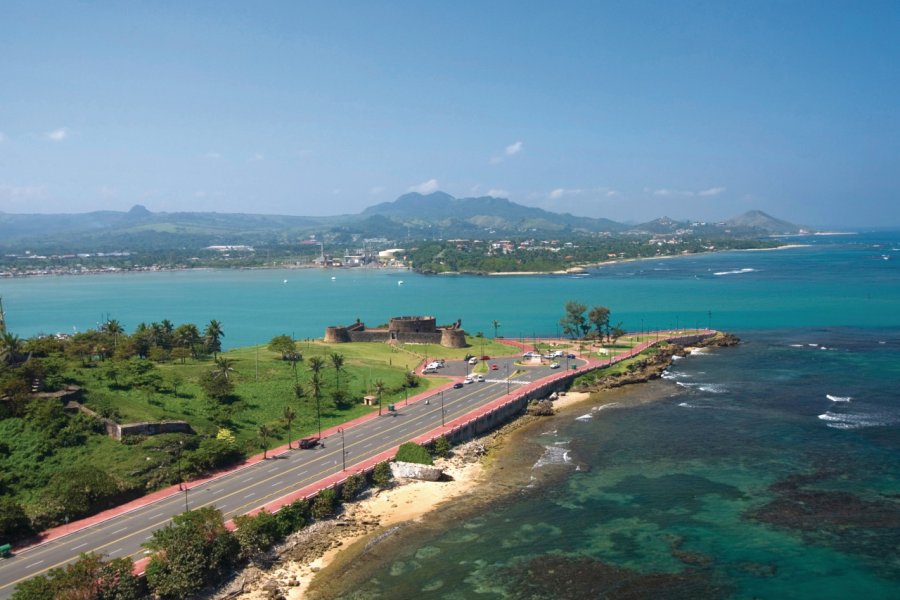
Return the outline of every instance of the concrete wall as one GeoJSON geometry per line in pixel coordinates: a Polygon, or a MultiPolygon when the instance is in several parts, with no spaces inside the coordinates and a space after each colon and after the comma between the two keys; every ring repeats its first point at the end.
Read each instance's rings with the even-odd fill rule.
{"type": "Polygon", "coordinates": [[[467,344],[464,331],[459,329],[443,329],[442,332],[440,344],[445,347],[452,348],[463,348],[467,346],[467,344]]]}
{"type": "Polygon", "coordinates": [[[429,316],[403,316],[391,318],[389,324],[389,330],[398,332],[417,333],[421,333],[436,332],[436,318],[429,316]]]}

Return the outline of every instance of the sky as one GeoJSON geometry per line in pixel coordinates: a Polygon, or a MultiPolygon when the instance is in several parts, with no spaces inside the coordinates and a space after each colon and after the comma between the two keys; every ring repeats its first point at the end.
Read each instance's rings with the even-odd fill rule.
{"type": "Polygon", "coordinates": [[[756,1],[735,2],[643,1],[272,2],[38,2],[0,2],[0,213],[46,213],[126,210],[138,203],[155,212],[206,211],[304,215],[350,214],[411,191],[444,191],[458,197],[492,195],[557,212],[635,222],[661,217],[718,221],[755,208],[794,222],[821,227],[897,226],[900,214],[900,2],[756,1]]]}

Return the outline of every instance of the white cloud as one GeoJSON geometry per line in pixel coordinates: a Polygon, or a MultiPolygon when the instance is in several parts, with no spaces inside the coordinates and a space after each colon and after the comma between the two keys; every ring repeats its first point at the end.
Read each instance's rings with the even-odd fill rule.
{"type": "Polygon", "coordinates": [[[219,152],[210,151],[205,154],[204,157],[210,159],[216,160],[222,158],[222,156],[219,152]]]}
{"type": "Polygon", "coordinates": [[[508,156],[512,156],[518,154],[522,149],[523,145],[523,141],[517,141],[512,144],[506,146],[504,153],[508,156]]]}
{"type": "Polygon", "coordinates": [[[68,136],[68,130],[64,127],[46,133],[45,136],[48,140],[55,142],[59,142],[65,140],[68,136]]]}
{"type": "Polygon", "coordinates": [[[113,198],[118,196],[118,190],[111,186],[105,185],[101,185],[98,191],[101,197],[106,198],[113,198]]]}
{"type": "Polygon", "coordinates": [[[510,193],[506,190],[498,188],[491,188],[486,195],[489,196],[503,198],[508,198],[510,193]]]}
{"type": "Polygon", "coordinates": [[[40,198],[45,196],[45,187],[41,185],[34,185],[18,186],[4,185],[0,184],[0,200],[11,202],[25,202],[40,198]]]}
{"type": "Polygon", "coordinates": [[[372,186],[369,191],[370,194],[375,195],[382,193],[385,189],[383,186],[372,186]]]}
{"type": "Polygon", "coordinates": [[[698,192],[699,196],[709,197],[718,195],[726,191],[726,187],[714,187],[698,192]]]}
{"type": "Polygon", "coordinates": [[[548,194],[549,198],[554,200],[562,198],[565,196],[576,195],[583,193],[583,189],[576,189],[558,188],[553,190],[548,194]]]}
{"type": "Polygon", "coordinates": [[[508,157],[514,156],[522,151],[523,147],[523,141],[517,141],[506,146],[502,154],[494,156],[490,159],[490,164],[498,164],[504,161],[508,157]]]}
{"type": "Polygon", "coordinates": [[[685,190],[681,190],[666,188],[661,188],[655,189],[649,188],[645,188],[645,192],[651,193],[656,196],[667,197],[693,197],[697,196],[706,197],[710,197],[718,195],[727,190],[723,187],[713,187],[708,189],[699,191],[685,190]]]}
{"type": "Polygon", "coordinates": [[[438,190],[439,184],[437,179],[433,178],[414,186],[412,186],[407,190],[410,192],[416,192],[422,194],[429,194],[438,190]]]}
{"type": "Polygon", "coordinates": [[[260,153],[255,153],[247,160],[250,162],[255,162],[264,160],[264,155],[260,153]]]}
{"type": "Polygon", "coordinates": [[[4,142],[7,138],[7,136],[2,132],[0,132],[0,143],[4,142]]]}
{"type": "Polygon", "coordinates": [[[610,189],[605,191],[605,195],[608,197],[617,197],[621,195],[620,191],[610,189]]]}

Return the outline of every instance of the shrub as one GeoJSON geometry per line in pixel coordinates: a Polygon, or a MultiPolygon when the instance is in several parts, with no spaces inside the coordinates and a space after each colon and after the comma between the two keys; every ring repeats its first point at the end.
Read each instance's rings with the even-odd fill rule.
{"type": "Polygon", "coordinates": [[[135,600],[146,598],[146,592],[139,578],[133,574],[133,564],[130,558],[121,558],[104,561],[97,553],[84,554],[75,562],[64,567],[51,569],[47,574],[33,578],[19,584],[12,598],[16,600],[54,600],[62,598],[87,598],[99,600],[135,600]]]}
{"type": "Polygon", "coordinates": [[[428,465],[433,465],[433,460],[427,449],[413,442],[408,442],[401,445],[398,450],[394,460],[398,461],[428,465]]]}
{"type": "Polygon", "coordinates": [[[9,497],[0,497],[0,537],[4,542],[25,537],[33,533],[30,521],[22,506],[9,497]]]}
{"type": "Polygon", "coordinates": [[[240,546],[242,557],[249,559],[254,559],[282,539],[281,529],[275,516],[264,509],[254,516],[242,515],[234,517],[236,528],[234,535],[240,546]]]}
{"type": "Polygon", "coordinates": [[[434,442],[434,454],[439,457],[446,458],[450,453],[451,449],[451,445],[448,439],[444,436],[439,436],[434,442]]]}
{"type": "Polygon", "coordinates": [[[351,501],[354,499],[365,489],[366,485],[365,478],[359,474],[353,474],[348,477],[342,486],[341,493],[342,499],[345,501],[351,501]]]}
{"type": "Polygon", "coordinates": [[[314,499],[311,509],[311,513],[314,518],[318,520],[326,519],[334,516],[339,505],[338,498],[335,489],[328,488],[321,491],[314,499]]]}
{"type": "Polygon", "coordinates": [[[303,528],[309,520],[310,514],[310,507],[308,502],[304,499],[298,499],[290,504],[281,508],[278,512],[275,517],[278,524],[281,536],[284,537],[303,528]]]}
{"type": "Polygon", "coordinates": [[[393,478],[393,474],[387,461],[383,461],[375,465],[372,476],[373,483],[381,488],[386,488],[390,486],[393,478]]]}

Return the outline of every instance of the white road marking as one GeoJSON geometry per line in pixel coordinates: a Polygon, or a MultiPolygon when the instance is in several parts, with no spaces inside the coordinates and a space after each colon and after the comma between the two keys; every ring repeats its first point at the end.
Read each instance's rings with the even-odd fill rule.
{"type": "Polygon", "coordinates": [[[122,550],[121,546],[120,548],[118,548],[109,552],[108,555],[110,555],[110,556],[122,550]]]}
{"type": "Polygon", "coordinates": [[[255,495],[255,492],[252,492],[244,496],[244,499],[249,498],[255,495]]]}
{"type": "Polygon", "coordinates": [[[27,569],[41,564],[45,561],[44,560],[40,560],[25,567],[27,569]]]}
{"type": "Polygon", "coordinates": [[[270,487],[275,487],[281,485],[281,483],[280,481],[276,481],[271,484],[270,487]]]}
{"type": "Polygon", "coordinates": [[[129,528],[127,527],[123,527],[121,528],[116,530],[110,533],[114,534],[118,533],[122,531],[124,531],[129,528]]]}
{"type": "Polygon", "coordinates": [[[82,547],[86,546],[88,543],[89,542],[85,542],[72,548],[74,550],[75,550],[82,547]]]}
{"type": "Polygon", "coordinates": [[[148,517],[149,519],[153,519],[162,516],[163,514],[164,513],[161,512],[157,513],[148,517]]]}
{"type": "Polygon", "coordinates": [[[269,473],[275,472],[275,471],[279,470],[279,467],[277,466],[266,471],[269,473]]]}

